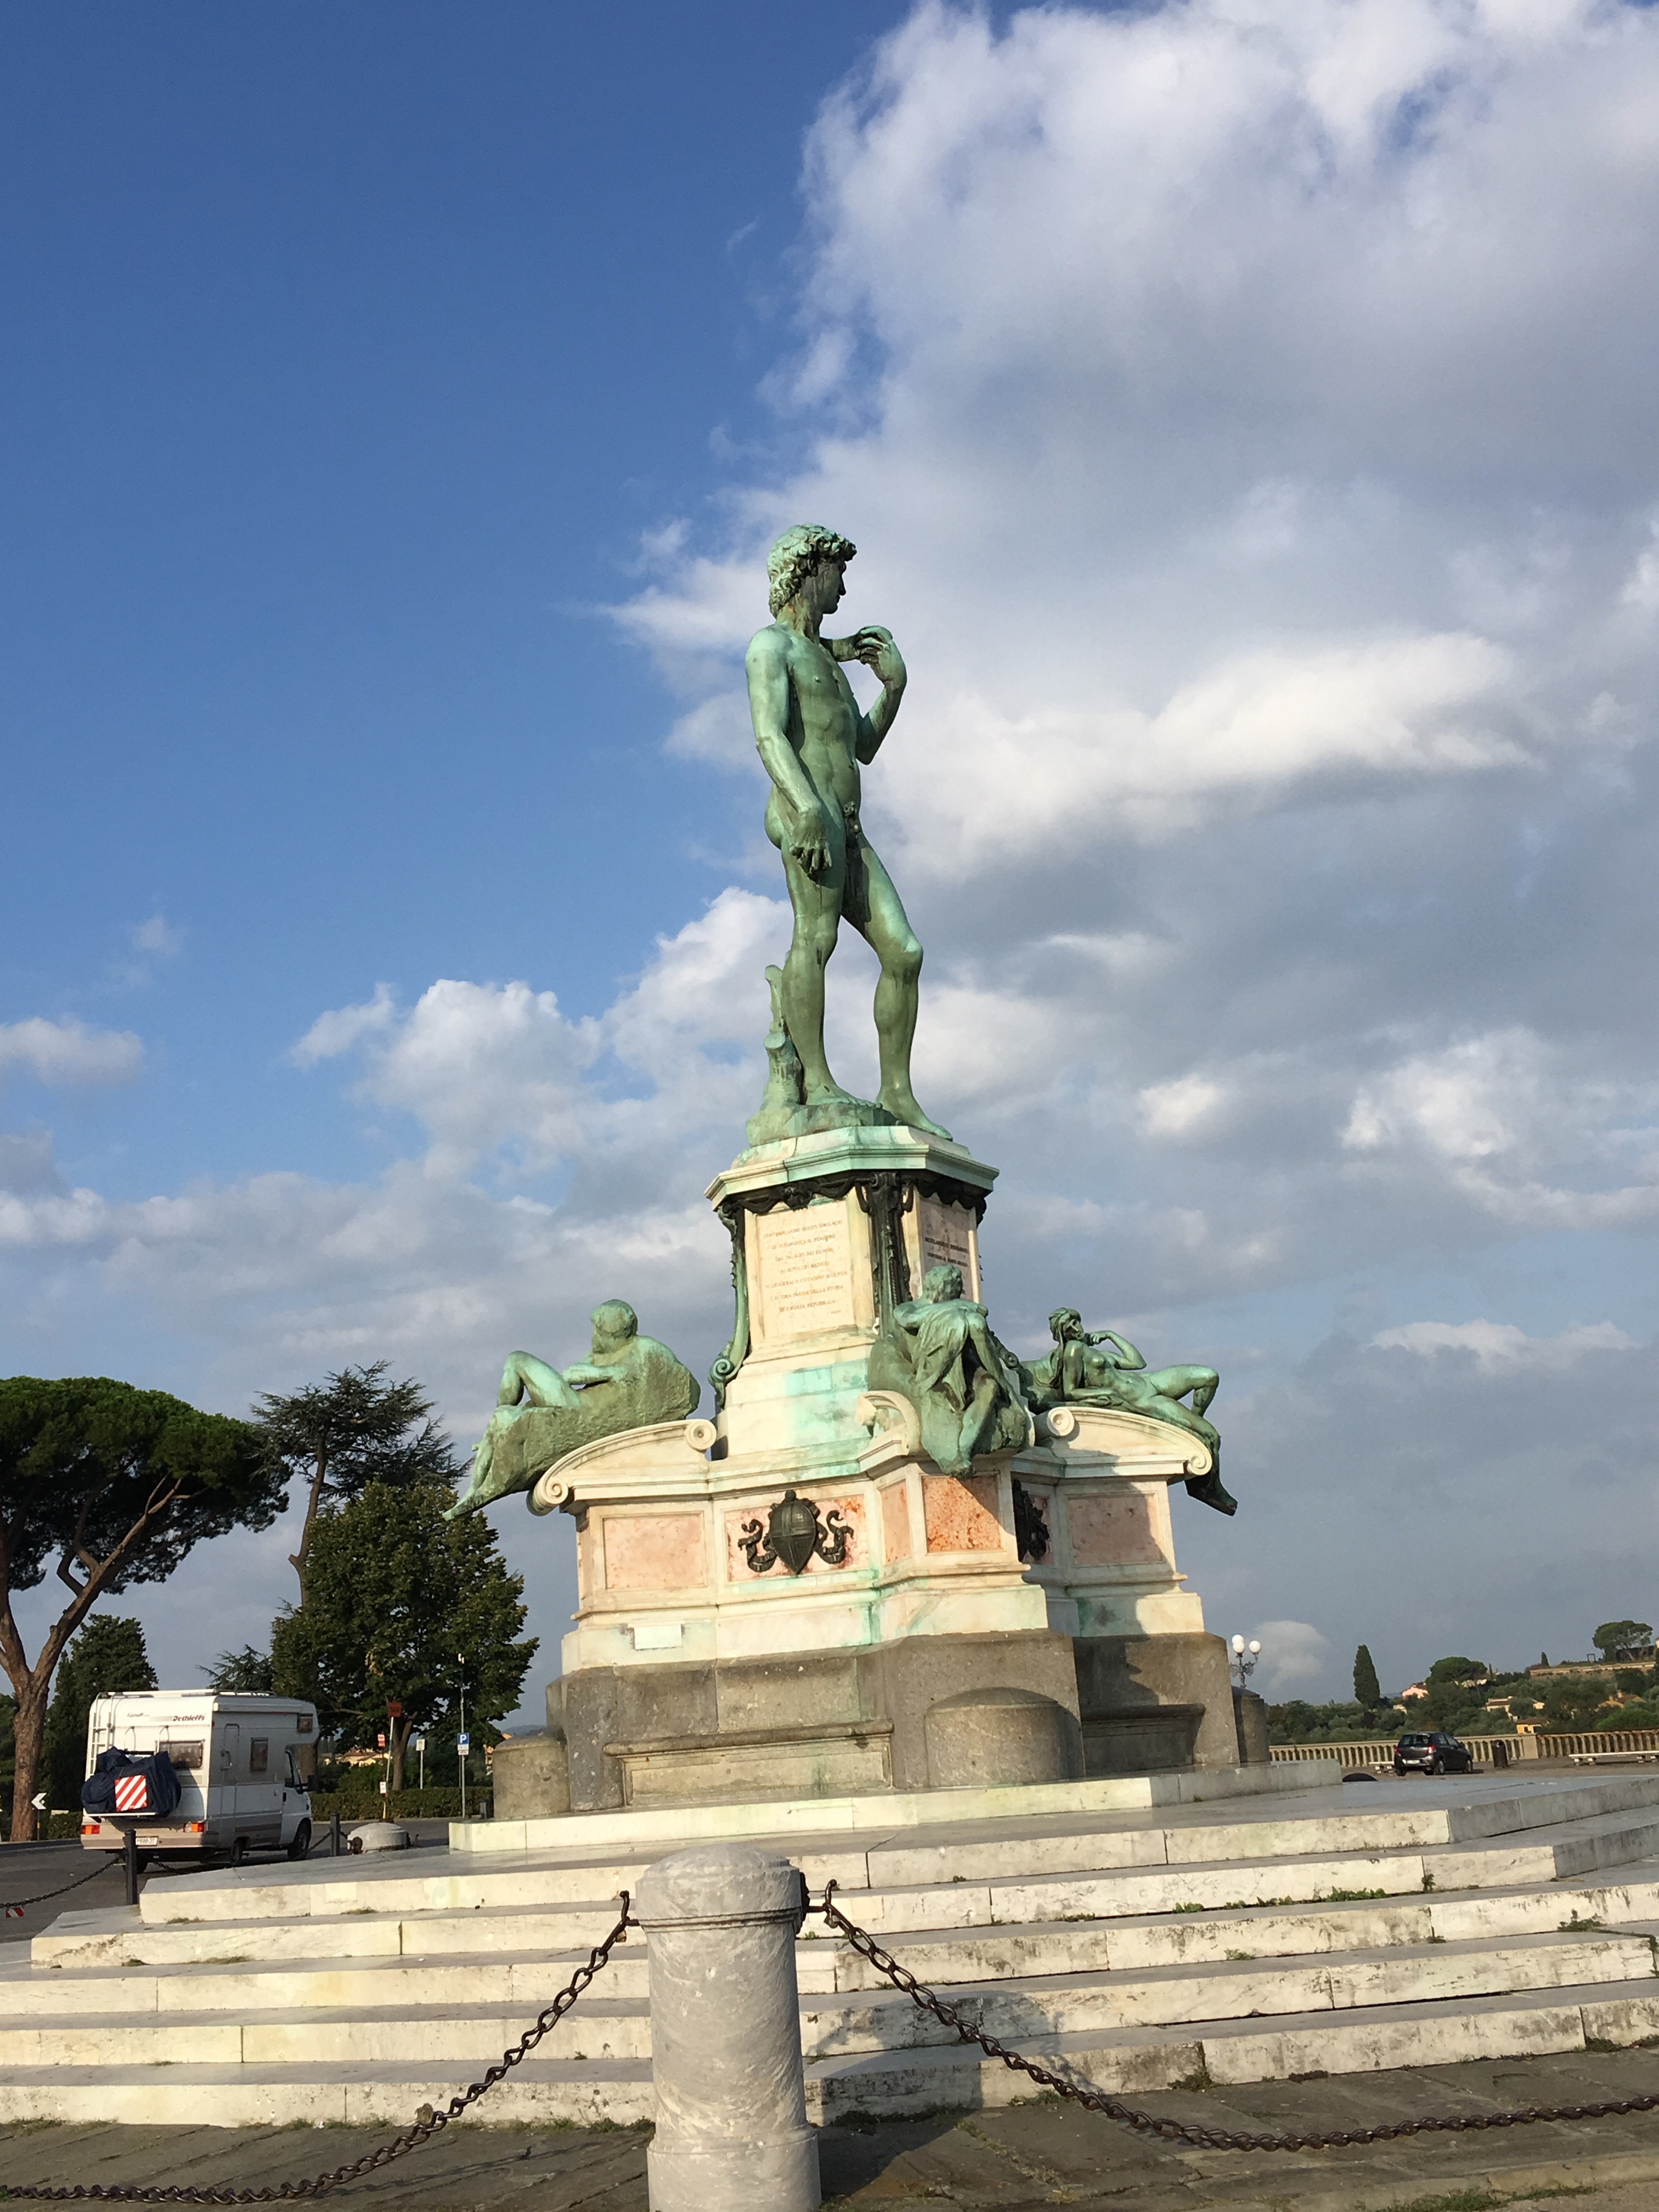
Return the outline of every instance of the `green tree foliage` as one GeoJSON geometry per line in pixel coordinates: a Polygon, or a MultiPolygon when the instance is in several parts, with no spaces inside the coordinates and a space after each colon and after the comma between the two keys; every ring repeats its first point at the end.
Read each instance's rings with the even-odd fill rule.
{"type": "Polygon", "coordinates": [[[1418,1709],[1429,1726],[1454,1733],[1466,1729],[1484,1706],[1489,1670],[1484,1662],[1456,1654],[1435,1661],[1425,1679],[1428,1694],[1418,1709]]]}
{"type": "Polygon", "coordinates": [[[1650,1624],[1626,1619],[1604,1622],[1595,1630],[1592,1639],[1595,1650],[1602,1658],[1611,1661],[1625,1656],[1632,1650],[1651,1645],[1653,1639],[1653,1629],[1650,1624]]]}
{"type": "Polygon", "coordinates": [[[409,1737],[419,1726],[453,1741],[464,1678],[469,1722],[486,1742],[497,1739],[491,1724],[514,1708],[538,1642],[518,1639],[525,1620],[522,1578],[508,1573],[490,1527],[481,1515],[451,1522],[442,1517],[453,1493],[433,1480],[398,1487],[371,1481],[351,1504],[319,1519],[314,1531],[304,1602],[274,1623],[271,1660],[281,1693],[313,1698],[341,1748],[374,1747],[378,1732],[388,1732],[393,1790],[404,1787],[404,1757],[409,1737]],[[402,1717],[388,1724],[387,1700],[402,1704],[402,1717]]]}
{"type": "Polygon", "coordinates": [[[1613,1681],[1608,1675],[1565,1677],[1548,1683],[1545,1689],[1545,1714],[1548,1727],[1567,1732],[1584,1730],[1595,1726],[1600,1711],[1613,1693],[1613,1681]]]}
{"type": "Polygon", "coordinates": [[[1300,1699],[1293,1699],[1266,1708],[1271,1743],[1328,1743],[1350,1741],[1364,1737],[1368,1732],[1368,1715],[1359,1704],[1345,1700],[1315,1705],[1300,1699]]]}
{"type": "Polygon", "coordinates": [[[239,1650],[221,1652],[212,1669],[207,1670],[209,1687],[216,1692],[270,1694],[274,1687],[272,1663],[269,1655],[258,1652],[252,1645],[246,1645],[239,1650]]]}
{"type": "Polygon", "coordinates": [[[301,1606],[306,1601],[308,1560],[319,1513],[360,1497],[371,1482],[391,1486],[452,1480],[460,1468],[449,1439],[430,1419],[432,1405],[414,1380],[386,1383],[386,1360],[329,1375],[323,1382],[286,1395],[263,1395],[253,1413],[274,1460],[307,1486],[307,1506],[298,1550],[289,1558],[300,1583],[301,1606]]]}
{"type": "Polygon", "coordinates": [[[1355,1657],[1352,1679],[1355,1699],[1366,1712],[1375,1711],[1382,1703],[1380,1686],[1374,1663],[1367,1646],[1362,1644],[1358,1648],[1355,1657]]]}
{"type": "Polygon", "coordinates": [[[84,1624],[65,1652],[58,1668],[46,1723],[43,1776],[50,1809],[78,1808],[85,1767],[85,1750],[90,1708],[95,1697],[112,1692],[155,1689],[159,1683],[148,1654],[142,1626],[137,1619],[95,1615],[84,1624]]]}
{"type": "Polygon", "coordinates": [[[197,1543],[239,1526],[268,1527],[285,1504],[283,1474],[249,1423],[198,1411],[173,1396],[103,1377],[55,1380],[0,1379],[0,1659],[16,1698],[12,1840],[32,1840],[36,1832],[33,1807],[52,1677],[69,1640],[100,1598],[170,1575],[197,1543]],[[52,1565],[70,1595],[31,1663],[13,1613],[12,1594],[39,1586],[52,1565]]]}

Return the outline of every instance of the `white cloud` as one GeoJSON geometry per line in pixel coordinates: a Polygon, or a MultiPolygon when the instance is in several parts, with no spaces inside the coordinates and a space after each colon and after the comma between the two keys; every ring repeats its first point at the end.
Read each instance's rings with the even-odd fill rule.
{"type": "Polygon", "coordinates": [[[1222,1085],[1198,1074],[1189,1074],[1165,1083],[1147,1086],[1139,1094],[1142,1119],[1148,1133],[1153,1137],[1180,1138],[1212,1120],[1226,1099],[1222,1085]]]}
{"type": "Polygon", "coordinates": [[[372,1000],[322,1013],[293,1048],[291,1056],[297,1065],[307,1066],[347,1053],[366,1036],[388,1028],[397,1017],[395,997],[389,984],[377,983],[372,1000]]]}
{"type": "Polygon", "coordinates": [[[1406,1324],[1381,1332],[1371,1340],[1374,1349],[1398,1348],[1429,1359],[1443,1352],[1471,1354],[1482,1370],[1489,1371],[1526,1366],[1555,1370],[1571,1367],[1589,1352],[1633,1351],[1634,1340],[1613,1323],[1606,1322],[1570,1328],[1550,1338],[1533,1339],[1516,1325],[1483,1320],[1455,1324],[1425,1321],[1406,1324]]]}
{"type": "Polygon", "coordinates": [[[1527,1029],[1516,1027],[1465,1040],[1434,1053],[1413,1054],[1359,1085],[1342,1137],[1343,1146],[1358,1155],[1418,1153],[1443,1172],[1449,1182],[1482,1210],[1513,1225],[1594,1228],[1641,1223],[1659,1216],[1659,1076],[1619,1082],[1580,1073],[1566,1053],[1527,1029]],[[1635,1180],[1621,1180],[1632,1165],[1641,1170],[1635,1180]]]}
{"type": "Polygon", "coordinates": [[[131,937],[134,949],[139,952],[168,958],[176,957],[183,950],[185,936],[184,928],[170,924],[159,911],[131,929],[131,937]]]}
{"type": "Polygon", "coordinates": [[[1311,1624],[1296,1620],[1273,1620],[1262,1622],[1251,1634],[1263,1646],[1252,1687],[1277,1698],[1298,1691],[1323,1691],[1325,1694],[1344,1695],[1342,1688],[1332,1689],[1327,1679],[1333,1670],[1331,1647],[1328,1638],[1311,1624]]]}
{"type": "Polygon", "coordinates": [[[124,1083],[136,1079],[142,1065],[143,1046],[137,1034],[89,1026],[73,1018],[54,1020],[37,1017],[0,1026],[0,1080],[10,1072],[22,1072],[50,1085],[103,1085],[124,1083]]]}

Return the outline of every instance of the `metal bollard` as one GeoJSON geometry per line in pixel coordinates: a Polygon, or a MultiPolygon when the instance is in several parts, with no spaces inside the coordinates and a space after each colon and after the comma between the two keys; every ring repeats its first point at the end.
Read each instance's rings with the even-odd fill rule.
{"type": "Polygon", "coordinates": [[[135,1825],[130,1820],[123,1829],[123,1855],[125,1885],[125,1901],[129,1906],[137,1906],[139,1897],[139,1865],[135,1825]]]}
{"type": "Polygon", "coordinates": [[[342,1826],[340,1815],[337,1808],[331,1814],[330,1826],[331,1856],[336,1857],[341,1855],[342,1839],[342,1826]]]}
{"type": "Polygon", "coordinates": [[[640,1881],[635,1911],[648,1937],[648,1977],[656,2124],[647,2158],[650,2212],[818,2212],[821,2197],[816,2134],[806,2120],[794,1945],[806,1905],[804,1879],[786,1858],[747,1845],[718,1843],[677,1853],[652,1866],[640,1881]]]}

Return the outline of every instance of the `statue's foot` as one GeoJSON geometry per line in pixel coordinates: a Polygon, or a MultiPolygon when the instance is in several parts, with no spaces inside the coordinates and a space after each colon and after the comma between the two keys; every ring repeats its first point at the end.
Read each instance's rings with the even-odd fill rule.
{"type": "Polygon", "coordinates": [[[1189,1496],[1230,1516],[1237,1513],[1238,1502],[1224,1488],[1218,1473],[1213,1471],[1204,1477],[1188,1480],[1185,1486],[1189,1496]]]}
{"type": "Polygon", "coordinates": [[[820,1084],[806,1083],[804,1087],[804,1103],[808,1107],[830,1106],[863,1103],[831,1079],[820,1084]]]}
{"type": "Polygon", "coordinates": [[[953,1142],[951,1133],[927,1117],[922,1111],[910,1090],[889,1086],[883,1089],[878,1096],[878,1103],[902,1125],[934,1135],[947,1142],[953,1142]]]}

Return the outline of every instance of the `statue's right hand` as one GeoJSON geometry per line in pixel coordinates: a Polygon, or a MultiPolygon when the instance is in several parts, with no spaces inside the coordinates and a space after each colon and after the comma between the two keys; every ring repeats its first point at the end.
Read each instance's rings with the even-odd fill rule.
{"type": "Polygon", "coordinates": [[[821,807],[813,813],[798,816],[797,827],[788,846],[792,856],[809,876],[817,879],[828,872],[831,856],[830,831],[821,807]]]}

